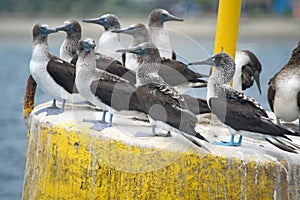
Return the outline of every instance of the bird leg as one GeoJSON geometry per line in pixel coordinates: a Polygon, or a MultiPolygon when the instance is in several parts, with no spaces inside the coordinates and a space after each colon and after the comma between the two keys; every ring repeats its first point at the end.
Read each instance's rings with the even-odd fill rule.
{"type": "Polygon", "coordinates": [[[230,142],[223,142],[225,141],[217,142],[212,143],[214,144],[224,146],[240,146],[242,142],[242,136],[240,136],[238,142],[235,143],[234,140],[234,136],[236,135],[231,135],[231,139],[230,142]]]}
{"type": "Polygon", "coordinates": [[[103,111],[102,119],[101,120],[97,120],[83,119],[83,122],[95,123],[94,124],[92,128],[93,130],[100,131],[106,128],[111,127],[112,123],[113,114],[110,114],[110,120],[108,124],[105,120],[105,118],[107,111],[103,111]]]}
{"type": "Polygon", "coordinates": [[[300,134],[300,117],[298,120],[298,129],[297,127],[296,132],[299,132],[300,134]]]}
{"type": "Polygon", "coordinates": [[[57,115],[63,112],[64,110],[65,104],[65,100],[62,101],[62,107],[60,108],[56,106],[56,99],[53,99],[53,102],[51,106],[49,107],[44,108],[34,113],[36,115],[41,114],[39,113],[47,112],[46,116],[47,115],[57,115]]]}
{"type": "Polygon", "coordinates": [[[282,127],[281,122],[280,124],[280,120],[277,116],[276,118],[276,122],[278,126],[282,127]]]}

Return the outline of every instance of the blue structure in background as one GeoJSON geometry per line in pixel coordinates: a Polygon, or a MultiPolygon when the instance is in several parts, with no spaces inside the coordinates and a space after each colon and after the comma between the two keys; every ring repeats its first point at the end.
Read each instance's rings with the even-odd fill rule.
{"type": "Polygon", "coordinates": [[[291,0],[274,0],[274,12],[277,14],[282,15],[292,12],[292,5],[293,1],[291,0]]]}

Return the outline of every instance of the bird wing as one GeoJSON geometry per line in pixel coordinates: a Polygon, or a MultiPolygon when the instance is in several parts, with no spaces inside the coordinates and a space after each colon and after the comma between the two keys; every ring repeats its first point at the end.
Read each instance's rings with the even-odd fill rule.
{"type": "Polygon", "coordinates": [[[96,80],[91,83],[90,88],[93,93],[97,97],[104,103],[119,111],[124,110],[134,110],[138,111],[143,112],[143,108],[137,104],[136,96],[135,91],[135,86],[127,82],[120,81],[116,81],[113,79],[109,79],[101,78],[98,80],[96,80]]]}
{"type": "Polygon", "coordinates": [[[98,69],[104,70],[108,72],[123,78],[129,81],[130,83],[135,84],[136,84],[136,76],[135,72],[131,70],[126,68],[118,61],[106,56],[97,53],[96,56],[96,64],[98,69]]]}
{"type": "Polygon", "coordinates": [[[216,115],[220,121],[237,131],[241,130],[269,135],[274,136],[280,136],[288,139],[284,134],[296,135],[291,132],[274,124],[270,119],[265,117],[265,112],[253,105],[253,103],[246,100],[230,98],[220,97],[212,97],[209,101],[212,113],[216,115]]]}
{"type": "Polygon", "coordinates": [[[47,66],[47,70],[50,75],[54,80],[55,82],[61,86],[67,91],[72,94],[73,93],[78,93],[78,91],[75,85],[76,70],[75,66],[64,61],[58,58],[52,57],[52,59],[48,62],[47,66]]]}
{"type": "Polygon", "coordinates": [[[150,83],[137,88],[137,94],[139,104],[144,106],[146,112],[151,118],[155,120],[164,122],[175,128],[188,134],[194,136],[198,137],[199,139],[206,140],[206,139],[194,130],[195,126],[196,126],[197,120],[196,116],[184,107],[181,102],[178,98],[174,98],[173,93],[168,90],[167,87],[157,84],[150,83]]]}
{"type": "Polygon", "coordinates": [[[166,82],[171,85],[178,85],[187,82],[201,82],[205,83],[207,81],[200,79],[204,77],[204,75],[195,72],[188,68],[188,66],[181,62],[176,60],[166,59],[161,60],[161,65],[159,70],[159,74],[165,81],[166,82]]]}
{"type": "Polygon", "coordinates": [[[253,79],[254,73],[250,65],[245,65],[243,66],[242,67],[242,76],[241,74],[242,80],[242,90],[244,90],[252,86],[254,81],[254,77],[253,79]]]}
{"type": "Polygon", "coordinates": [[[219,88],[222,91],[218,91],[224,96],[221,97],[225,97],[226,95],[226,98],[238,101],[248,105],[260,112],[260,115],[263,117],[268,118],[268,115],[264,108],[260,105],[261,104],[251,97],[247,95],[242,92],[240,92],[231,87],[227,85],[224,85],[219,88]]]}
{"type": "Polygon", "coordinates": [[[255,54],[254,55],[251,51],[247,50],[241,50],[248,54],[249,58],[250,56],[250,60],[249,64],[254,70],[255,71],[261,72],[262,68],[260,61],[258,59],[255,54]]]}
{"type": "Polygon", "coordinates": [[[206,100],[200,98],[196,98],[188,95],[182,95],[187,106],[190,111],[196,115],[206,113],[210,113],[210,109],[209,108],[206,100]]]}

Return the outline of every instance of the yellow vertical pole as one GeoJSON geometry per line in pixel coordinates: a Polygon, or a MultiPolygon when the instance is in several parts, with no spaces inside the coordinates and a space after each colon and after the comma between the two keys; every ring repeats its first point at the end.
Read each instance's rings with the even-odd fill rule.
{"type": "Polygon", "coordinates": [[[242,0],[219,0],[218,15],[216,31],[215,38],[214,53],[217,53],[223,51],[227,53],[233,57],[234,58],[235,56],[237,39],[238,37],[238,30],[240,15],[241,6],[242,0]]]}

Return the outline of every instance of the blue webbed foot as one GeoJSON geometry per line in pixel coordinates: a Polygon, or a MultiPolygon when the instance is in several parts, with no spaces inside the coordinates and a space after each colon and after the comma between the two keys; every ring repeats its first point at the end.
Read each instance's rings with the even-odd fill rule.
{"type": "Polygon", "coordinates": [[[93,130],[100,131],[106,128],[111,127],[111,124],[106,122],[103,120],[97,120],[83,119],[83,122],[93,123],[94,124],[92,128],[93,130]]]}
{"type": "Polygon", "coordinates": [[[60,108],[56,106],[56,101],[57,100],[53,99],[53,102],[51,106],[49,107],[44,108],[34,113],[36,115],[41,114],[39,113],[47,112],[46,116],[47,115],[57,115],[63,112],[64,110],[65,104],[65,100],[62,101],[62,107],[60,108]]]}
{"type": "Polygon", "coordinates": [[[47,107],[42,109],[41,109],[34,113],[35,115],[39,115],[39,114],[44,112],[48,112],[48,109],[52,107],[47,107]]]}
{"type": "Polygon", "coordinates": [[[48,107],[41,109],[33,114],[38,115],[41,113],[46,112],[48,113],[45,115],[56,115],[61,113],[65,110],[58,108],[60,107],[55,106],[52,106],[48,107]]]}
{"type": "Polygon", "coordinates": [[[105,129],[112,126],[111,125],[111,124],[104,122],[106,123],[95,123],[93,127],[92,128],[93,130],[100,131],[105,129]]]}
{"type": "Polygon", "coordinates": [[[238,146],[242,145],[231,141],[229,142],[222,141],[220,142],[214,142],[213,144],[217,145],[226,146],[238,146]]]}
{"type": "Polygon", "coordinates": [[[56,108],[52,107],[48,107],[50,108],[47,110],[47,115],[57,115],[63,112],[64,110],[57,107],[56,108]]]}
{"type": "Polygon", "coordinates": [[[94,123],[94,126],[92,128],[93,130],[100,131],[106,128],[111,127],[112,123],[112,120],[113,116],[114,115],[110,114],[110,119],[108,124],[105,120],[105,118],[107,111],[103,111],[102,119],[100,120],[95,120],[83,119],[83,123],[84,122],[94,123]]]}
{"type": "Polygon", "coordinates": [[[241,146],[242,141],[242,137],[241,135],[238,141],[239,142],[234,142],[234,135],[231,135],[231,140],[228,142],[223,141],[219,142],[214,142],[213,144],[217,145],[226,146],[241,146]]]}

